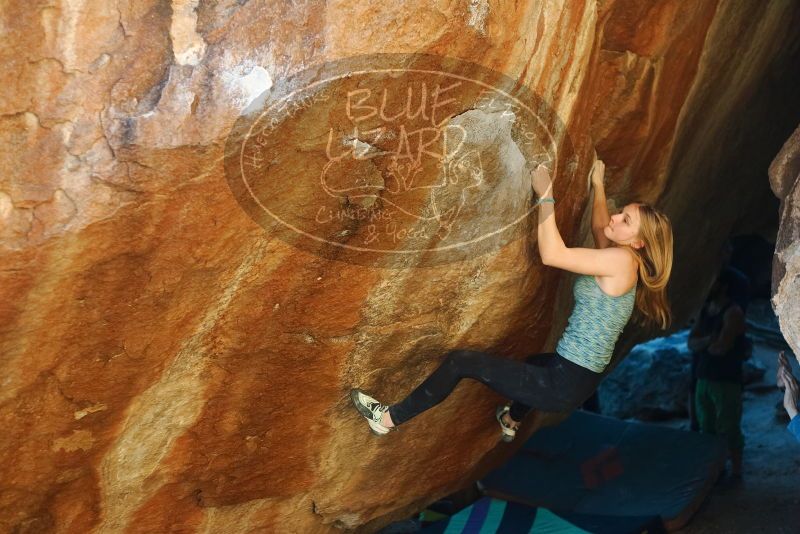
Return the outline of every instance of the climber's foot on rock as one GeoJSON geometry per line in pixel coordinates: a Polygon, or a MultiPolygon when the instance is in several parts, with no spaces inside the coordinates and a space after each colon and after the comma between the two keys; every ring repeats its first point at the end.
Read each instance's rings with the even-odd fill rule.
{"type": "Polygon", "coordinates": [[[351,399],[354,405],[359,412],[367,421],[372,432],[377,435],[385,435],[395,427],[391,420],[388,411],[388,406],[381,403],[359,389],[351,389],[351,399]]]}
{"type": "Polygon", "coordinates": [[[496,417],[501,427],[502,432],[501,439],[506,442],[509,442],[513,440],[519,427],[519,423],[513,420],[509,415],[510,409],[509,404],[504,406],[499,406],[496,411],[496,417]]]}

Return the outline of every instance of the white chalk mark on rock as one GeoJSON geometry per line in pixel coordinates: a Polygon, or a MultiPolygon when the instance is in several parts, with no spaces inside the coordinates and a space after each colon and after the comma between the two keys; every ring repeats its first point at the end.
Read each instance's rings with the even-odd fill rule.
{"type": "Polygon", "coordinates": [[[255,64],[251,62],[247,62],[222,73],[223,82],[228,90],[234,97],[234,101],[237,107],[241,110],[245,108],[257,97],[272,87],[273,81],[268,71],[263,67],[255,64]]]}
{"type": "Polygon", "coordinates": [[[467,23],[470,26],[474,27],[481,35],[485,35],[485,23],[489,8],[488,0],[470,0],[469,7],[470,17],[467,23]]]}
{"type": "Polygon", "coordinates": [[[179,64],[196,66],[202,59],[206,50],[206,43],[196,31],[197,23],[197,16],[196,9],[200,0],[172,0],[172,16],[170,34],[175,61],[179,64]]]}

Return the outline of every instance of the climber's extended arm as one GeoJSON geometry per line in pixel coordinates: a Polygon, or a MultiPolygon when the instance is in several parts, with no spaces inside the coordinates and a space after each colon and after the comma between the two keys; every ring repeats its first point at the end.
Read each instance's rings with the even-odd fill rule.
{"type": "Polygon", "coordinates": [[[603,276],[615,276],[620,274],[621,269],[630,259],[629,253],[617,247],[601,248],[603,249],[576,247],[572,248],[566,247],[556,225],[554,213],[554,204],[550,203],[540,204],[539,221],[537,233],[539,250],[542,261],[545,265],[561,268],[576,273],[603,276]]]}
{"type": "Polygon", "coordinates": [[[611,241],[604,235],[604,228],[609,224],[610,218],[608,211],[606,197],[602,181],[598,182],[593,182],[594,197],[592,211],[592,232],[594,239],[597,248],[605,248],[611,245],[611,241]]]}
{"type": "MultiPolygon", "coordinates": [[[[546,265],[560,268],[576,273],[603,276],[615,276],[620,274],[621,269],[630,259],[629,253],[617,247],[612,247],[601,249],[575,247],[568,248],[561,237],[556,224],[554,210],[554,203],[548,203],[539,204],[539,211],[537,233],[538,246],[542,262],[546,265]]],[[[540,165],[532,174],[532,184],[537,194],[541,197],[552,195],[553,185],[546,167],[540,165]]]]}

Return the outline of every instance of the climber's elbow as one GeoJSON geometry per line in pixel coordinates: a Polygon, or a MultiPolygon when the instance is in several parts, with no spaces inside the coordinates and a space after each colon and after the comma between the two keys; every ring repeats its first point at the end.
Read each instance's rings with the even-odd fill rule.
{"type": "Polygon", "coordinates": [[[543,265],[554,267],[561,267],[562,263],[569,252],[564,246],[562,250],[555,247],[551,247],[545,250],[540,249],[540,253],[543,265]]]}

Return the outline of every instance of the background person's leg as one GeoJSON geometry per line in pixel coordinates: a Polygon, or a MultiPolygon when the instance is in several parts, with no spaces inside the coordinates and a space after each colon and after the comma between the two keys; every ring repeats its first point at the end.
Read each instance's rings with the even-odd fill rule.
{"type": "Polygon", "coordinates": [[[695,431],[699,431],[699,424],[696,413],[695,406],[695,401],[697,378],[697,372],[696,372],[699,356],[699,352],[692,352],[692,357],[690,371],[691,375],[691,379],[689,392],[688,405],[687,405],[690,423],[690,430],[695,431]]]}
{"type": "Polygon", "coordinates": [[[708,394],[708,381],[704,379],[698,379],[696,384],[695,395],[695,410],[698,422],[700,432],[711,434],[715,434],[716,424],[715,409],[713,403],[708,394]]]}
{"type": "Polygon", "coordinates": [[[715,433],[725,436],[731,461],[731,474],[741,477],[742,455],[744,444],[744,437],[741,431],[742,399],[742,389],[740,384],[715,381],[711,383],[713,387],[712,391],[716,408],[716,429],[715,433]]]}

